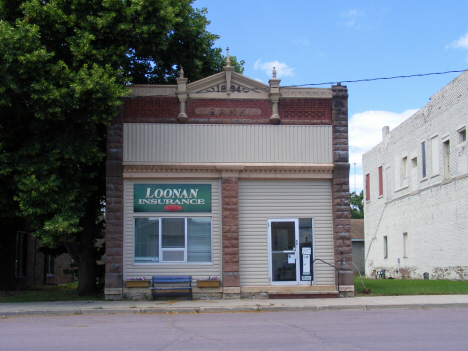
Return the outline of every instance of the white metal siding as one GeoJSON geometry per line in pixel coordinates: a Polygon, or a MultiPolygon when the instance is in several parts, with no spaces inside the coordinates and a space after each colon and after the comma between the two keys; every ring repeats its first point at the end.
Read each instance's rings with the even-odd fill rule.
{"type": "MultiPolygon", "coordinates": [[[[282,218],[313,218],[314,232],[315,258],[319,258],[334,265],[333,234],[331,186],[331,180],[239,180],[239,242],[240,282],[241,286],[252,286],[269,285],[267,234],[268,236],[267,219],[282,218]]],[[[315,284],[320,285],[335,284],[334,269],[317,261],[315,269],[315,284]]]]}
{"type": "Polygon", "coordinates": [[[220,277],[222,273],[222,261],[221,240],[220,217],[221,212],[220,203],[221,193],[220,180],[209,181],[203,180],[194,180],[190,181],[186,180],[175,181],[159,180],[124,180],[124,209],[125,213],[124,228],[124,279],[135,278],[144,276],[148,278],[154,275],[192,275],[194,280],[200,278],[206,278],[209,276],[215,276],[220,277]],[[155,264],[134,264],[134,220],[135,216],[142,217],[158,217],[162,216],[167,217],[179,217],[212,216],[212,264],[180,263],[171,264],[167,263],[155,264]],[[212,213],[133,213],[133,193],[134,185],[139,183],[146,184],[152,183],[155,184],[174,184],[179,183],[187,184],[191,183],[198,184],[211,184],[212,198],[212,213]]]}
{"type": "Polygon", "coordinates": [[[229,162],[268,163],[266,162],[332,164],[332,126],[280,126],[258,125],[191,125],[169,124],[124,124],[124,162],[229,162]]]}

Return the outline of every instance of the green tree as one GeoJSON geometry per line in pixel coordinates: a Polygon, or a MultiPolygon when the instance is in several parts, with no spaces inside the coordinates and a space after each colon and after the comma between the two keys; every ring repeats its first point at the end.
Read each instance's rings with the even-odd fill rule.
{"type": "MultiPolygon", "coordinates": [[[[223,64],[221,49],[212,48],[217,36],[207,31],[206,10],[193,9],[191,0],[0,0],[0,215],[12,217],[18,215],[25,218],[43,245],[54,248],[64,245],[78,267],[79,277],[78,294],[89,294],[96,290],[95,264],[98,257],[94,244],[102,231],[102,216],[105,199],[105,137],[106,129],[127,91],[127,83],[171,83],[178,74],[178,66],[183,65],[186,77],[191,81],[219,71],[223,64]]],[[[243,72],[242,63],[233,58],[237,72],[243,72]]]]}
{"type": "Polygon", "coordinates": [[[351,219],[363,219],[364,217],[364,210],[363,195],[363,191],[360,192],[362,193],[358,194],[356,192],[352,192],[350,195],[351,219]]]}

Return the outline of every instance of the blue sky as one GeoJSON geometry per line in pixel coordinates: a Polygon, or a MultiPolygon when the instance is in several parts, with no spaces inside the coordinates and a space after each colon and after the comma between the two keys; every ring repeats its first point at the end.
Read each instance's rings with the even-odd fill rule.
{"type": "MultiPolygon", "coordinates": [[[[214,44],[224,49],[229,46],[230,54],[246,61],[244,75],[267,83],[271,75],[271,67],[275,66],[282,86],[319,83],[459,70],[468,69],[468,1],[419,1],[375,1],[251,0],[195,0],[194,7],[208,9],[207,17],[211,22],[207,30],[222,37],[214,44]]],[[[426,104],[431,96],[456,77],[459,73],[442,75],[361,83],[347,83],[349,94],[349,128],[351,172],[350,181],[351,190],[362,190],[362,154],[380,142],[382,126],[389,125],[391,130],[426,104]],[[356,183],[354,176],[354,163],[356,163],[356,183]]]]}

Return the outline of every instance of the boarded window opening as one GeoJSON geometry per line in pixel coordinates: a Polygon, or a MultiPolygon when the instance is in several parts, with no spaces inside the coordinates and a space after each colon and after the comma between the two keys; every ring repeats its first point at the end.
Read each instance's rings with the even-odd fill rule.
{"type": "Polygon", "coordinates": [[[459,143],[461,143],[466,141],[466,128],[463,129],[458,132],[459,139],[459,143]]]}
{"type": "Polygon", "coordinates": [[[385,236],[383,237],[384,251],[384,258],[387,259],[388,257],[388,241],[387,236],[385,236]]]}
{"type": "Polygon", "coordinates": [[[425,146],[425,142],[423,142],[421,143],[422,155],[421,159],[422,167],[422,177],[425,178],[426,178],[426,161],[425,146]]]}
{"type": "Polygon", "coordinates": [[[448,140],[444,142],[443,143],[443,152],[444,170],[444,179],[450,179],[450,141],[448,140]]]}
{"type": "Polygon", "coordinates": [[[406,258],[408,257],[408,250],[407,252],[408,248],[407,249],[408,241],[408,233],[403,233],[403,257],[406,258]]]}
{"type": "Polygon", "coordinates": [[[439,156],[438,141],[438,137],[435,137],[431,139],[431,150],[432,172],[432,176],[433,176],[439,173],[439,156]]]}
{"type": "Polygon", "coordinates": [[[370,201],[370,176],[368,173],[366,176],[366,201],[370,201]]]}
{"type": "Polygon", "coordinates": [[[383,180],[382,167],[381,165],[378,169],[379,183],[379,196],[382,196],[383,194],[383,180]]]}
{"type": "Polygon", "coordinates": [[[402,178],[405,179],[407,178],[407,157],[403,157],[402,162],[402,178]]]}

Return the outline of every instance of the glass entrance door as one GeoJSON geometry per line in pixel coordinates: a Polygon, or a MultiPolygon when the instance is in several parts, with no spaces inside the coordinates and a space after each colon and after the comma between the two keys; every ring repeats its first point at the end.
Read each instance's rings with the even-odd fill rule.
{"type": "Polygon", "coordinates": [[[270,267],[270,282],[278,284],[297,284],[299,275],[298,264],[299,236],[298,223],[298,219],[286,219],[282,220],[269,220],[269,239],[270,267]]]}

